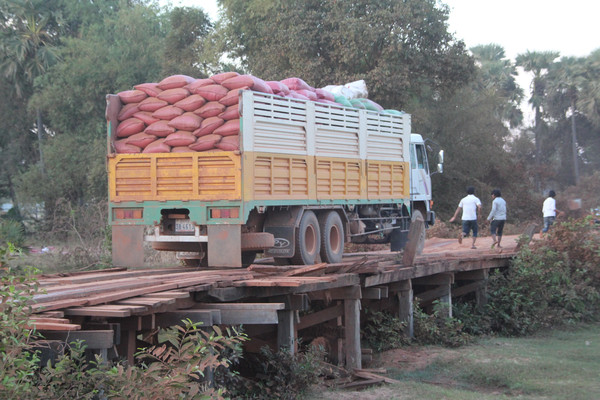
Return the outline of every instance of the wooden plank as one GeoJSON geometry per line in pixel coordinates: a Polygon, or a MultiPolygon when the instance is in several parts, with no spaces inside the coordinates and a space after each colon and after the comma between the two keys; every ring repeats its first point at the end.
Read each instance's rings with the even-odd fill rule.
{"type": "Polygon", "coordinates": [[[362,368],[360,340],[360,300],[352,299],[346,299],[344,302],[344,323],[346,359],[346,365],[348,369],[358,369],[362,368]]]}
{"type": "Polygon", "coordinates": [[[359,369],[352,370],[353,374],[353,375],[366,379],[382,379],[384,382],[392,384],[399,384],[403,382],[397,380],[379,375],[368,371],[359,369]]]}
{"type": "Polygon", "coordinates": [[[64,299],[66,300],[54,301],[56,302],[42,303],[32,304],[31,306],[34,313],[37,312],[43,312],[65,308],[70,307],[79,306],[83,305],[87,303],[87,299],[64,299]]]}
{"type": "Polygon", "coordinates": [[[109,293],[97,296],[87,298],[86,305],[95,305],[124,299],[141,295],[155,292],[159,291],[163,291],[178,288],[177,283],[171,283],[167,284],[164,284],[131,290],[127,290],[109,293]]]}
{"type": "Polygon", "coordinates": [[[303,267],[297,268],[295,268],[289,271],[280,274],[280,276],[296,276],[308,273],[312,273],[318,271],[324,270],[327,265],[327,263],[321,263],[319,264],[311,265],[303,267]]]}
{"type": "Polygon", "coordinates": [[[281,310],[285,309],[285,303],[197,303],[197,305],[193,308],[198,309],[208,309],[231,310],[281,310]]]}
{"type": "Polygon", "coordinates": [[[42,322],[36,322],[31,325],[28,325],[28,329],[32,329],[34,328],[39,331],[72,331],[81,330],[81,325],[77,324],[60,323],[42,322]]]}
{"type": "Polygon", "coordinates": [[[412,266],[414,263],[414,261],[421,236],[425,227],[423,219],[416,219],[411,222],[408,234],[408,241],[404,249],[403,253],[402,264],[405,266],[412,266]]]}
{"type": "Polygon", "coordinates": [[[162,298],[184,299],[189,298],[191,297],[190,292],[184,291],[166,291],[164,292],[157,292],[149,294],[142,295],[143,297],[162,298]]]}
{"type": "Polygon", "coordinates": [[[209,303],[202,303],[195,307],[197,309],[212,309],[219,310],[221,315],[221,323],[233,325],[242,324],[277,324],[279,319],[278,315],[278,311],[284,309],[284,303],[247,303],[225,304],[217,303],[213,304],[209,303]]]}
{"type": "Polygon", "coordinates": [[[32,316],[29,320],[33,323],[70,323],[70,320],[65,318],[57,318],[32,316]]]}

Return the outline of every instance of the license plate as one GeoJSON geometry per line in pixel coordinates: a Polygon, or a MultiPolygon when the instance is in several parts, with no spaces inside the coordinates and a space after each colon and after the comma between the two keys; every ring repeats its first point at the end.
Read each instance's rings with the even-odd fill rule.
{"type": "Polygon", "coordinates": [[[195,231],[194,226],[189,219],[176,219],[175,222],[175,232],[179,233],[188,232],[193,232],[195,231]]]}

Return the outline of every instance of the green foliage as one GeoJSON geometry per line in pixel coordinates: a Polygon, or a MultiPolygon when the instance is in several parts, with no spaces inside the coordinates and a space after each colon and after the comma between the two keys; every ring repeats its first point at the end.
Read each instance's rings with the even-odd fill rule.
{"type": "Polygon", "coordinates": [[[399,318],[385,312],[376,311],[365,309],[365,321],[361,330],[361,337],[367,344],[371,348],[379,352],[402,347],[409,344],[410,340],[406,334],[406,322],[402,322],[399,318]]]}
{"type": "Polygon", "coordinates": [[[32,311],[29,304],[37,290],[33,275],[36,271],[31,268],[24,269],[21,273],[8,266],[8,262],[19,252],[10,242],[7,246],[0,244],[0,310],[1,314],[0,323],[0,398],[12,399],[25,398],[35,383],[38,358],[35,352],[31,352],[31,345],[34,335],[28,328],[28,321],[32,311]]]}
{"type": "Polygon", "coordinates": [[[470,335],[464,331],[464,326],[463,322],[455,318],[449,316],[447,304],[437,301],[433,302],[433,312],[427,315],[420,307],[417,300],[415,302],[413,314],[414,324],[414,334],[416,342],[423,345],[442,345],[448,347],[458,347],[469,343],[472,339],[470,335]]]}
{"type": "Polygon", "coordinates": [[[230,391],[233,398],[257,399],[262,400],[281,399],[290,400],[299,398],[318,378],[323,370],[322,362],[325,356],[322,350],[311,346],[305,353],[291,354],[286,348],[274,353],[269,347],[263,347],[259,358],[253,361],[255,376],[251,378],[241,379],[236,381],[230,391]]]}
{"type": "Polygon", "coordinates": [[[200,327],[200,323],[193,323],[188,319],[183,326],[178,326],[167,329],[160,336],[163,341],[158,345],[140,351],[136,356],[143,363],[141,367],[116,366],[111,371],[109,398],[145,399],[150,398],[170,399],[175,398],[197,399],[206,398],[222,398],[225,392],[224,388],[211,388],[205,378],[206,371],[213,369],[228,369],[241,354],[241,343],[248,338],[242,333],[228,329],[225,333],[217,326],[208,329],[200,327]]]}
{"type": "Polygon", "coordinates": [[[369,87],[369,98],[389,108],[402,109],[411,97],[426,95],[427,91],[450,90],[466,82],[474,71],[474,66],[461,41],[455,41],[447,28],[448,9],[434,0],[386,1],[359,0],[334,2],[322,0],[295,2],[252,0],[222,0],[229,50],[234,46],[234,53],[252,73],[266,80],[282,79],[292,76],[300,77],[312,86],[319,87],[364,79],[369,87]]]}
{"type": "Polygon", "coordinates": [[[25,231],[24,227],[22,223],[18,221],[7,219],[0,219],[0,245],[6,245],[10,243],[20,248],[23,247],[25,240],[25,231]]]}
{"type": "Polygon", "coordinates": [[[488,324],[491,331],[504,335],[523,335],[532,333],[542,328],[596,319],[600,311],[600,244],[597,233],[588,217],[580,220],[571,220],[565,223],[554,225],[544,240],[530,247],[525,246],[507,271],[496,271],[490,278],[488,287],[489,301],[485,308],[485,319],[480,324],[481,329],[485,330],[488,324]]]}

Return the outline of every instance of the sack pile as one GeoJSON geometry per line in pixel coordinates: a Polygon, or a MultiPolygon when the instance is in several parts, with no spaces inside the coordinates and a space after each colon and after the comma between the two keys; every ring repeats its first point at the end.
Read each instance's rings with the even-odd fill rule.
{"type": "Polygon", "coordinates": [[[119,98],[124,105],[119,113],[114,148],[117,153],[149,153],[239,150],[240,117],[239,110],[239,90],[251,90],[285,97],[382,112],[388,112],[367,97],[366,86],[362,80],[347,85],[365,87],[358,95],[348,96],[348,92],[332,90],[313,88],[300,78],[290,78],[279,81],[266,81],[251,75],[241,75],[236,72],[224,72],[205,79],[197,79],[184,75],[176,75],[170,76],[157,83],[146,83],[135,85],[133,89],[118,93],[119,98]]]}

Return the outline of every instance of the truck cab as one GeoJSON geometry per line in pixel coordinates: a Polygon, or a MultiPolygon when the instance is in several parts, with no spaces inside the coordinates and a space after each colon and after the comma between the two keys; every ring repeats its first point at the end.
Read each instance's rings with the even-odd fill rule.
{"type": "Polygon", "coordinates": [[[427,227],[435,224],[435,212],[431,210],[432,202],[432,196],[431,173],[443,173],[443,150],[439,150],[438,157],[437,171],[431,172],[429,166],[426,142],[420,134],[412,133],[410,144],[410,191],[411,213],[413,219],[422,217],[427,227]]]}

